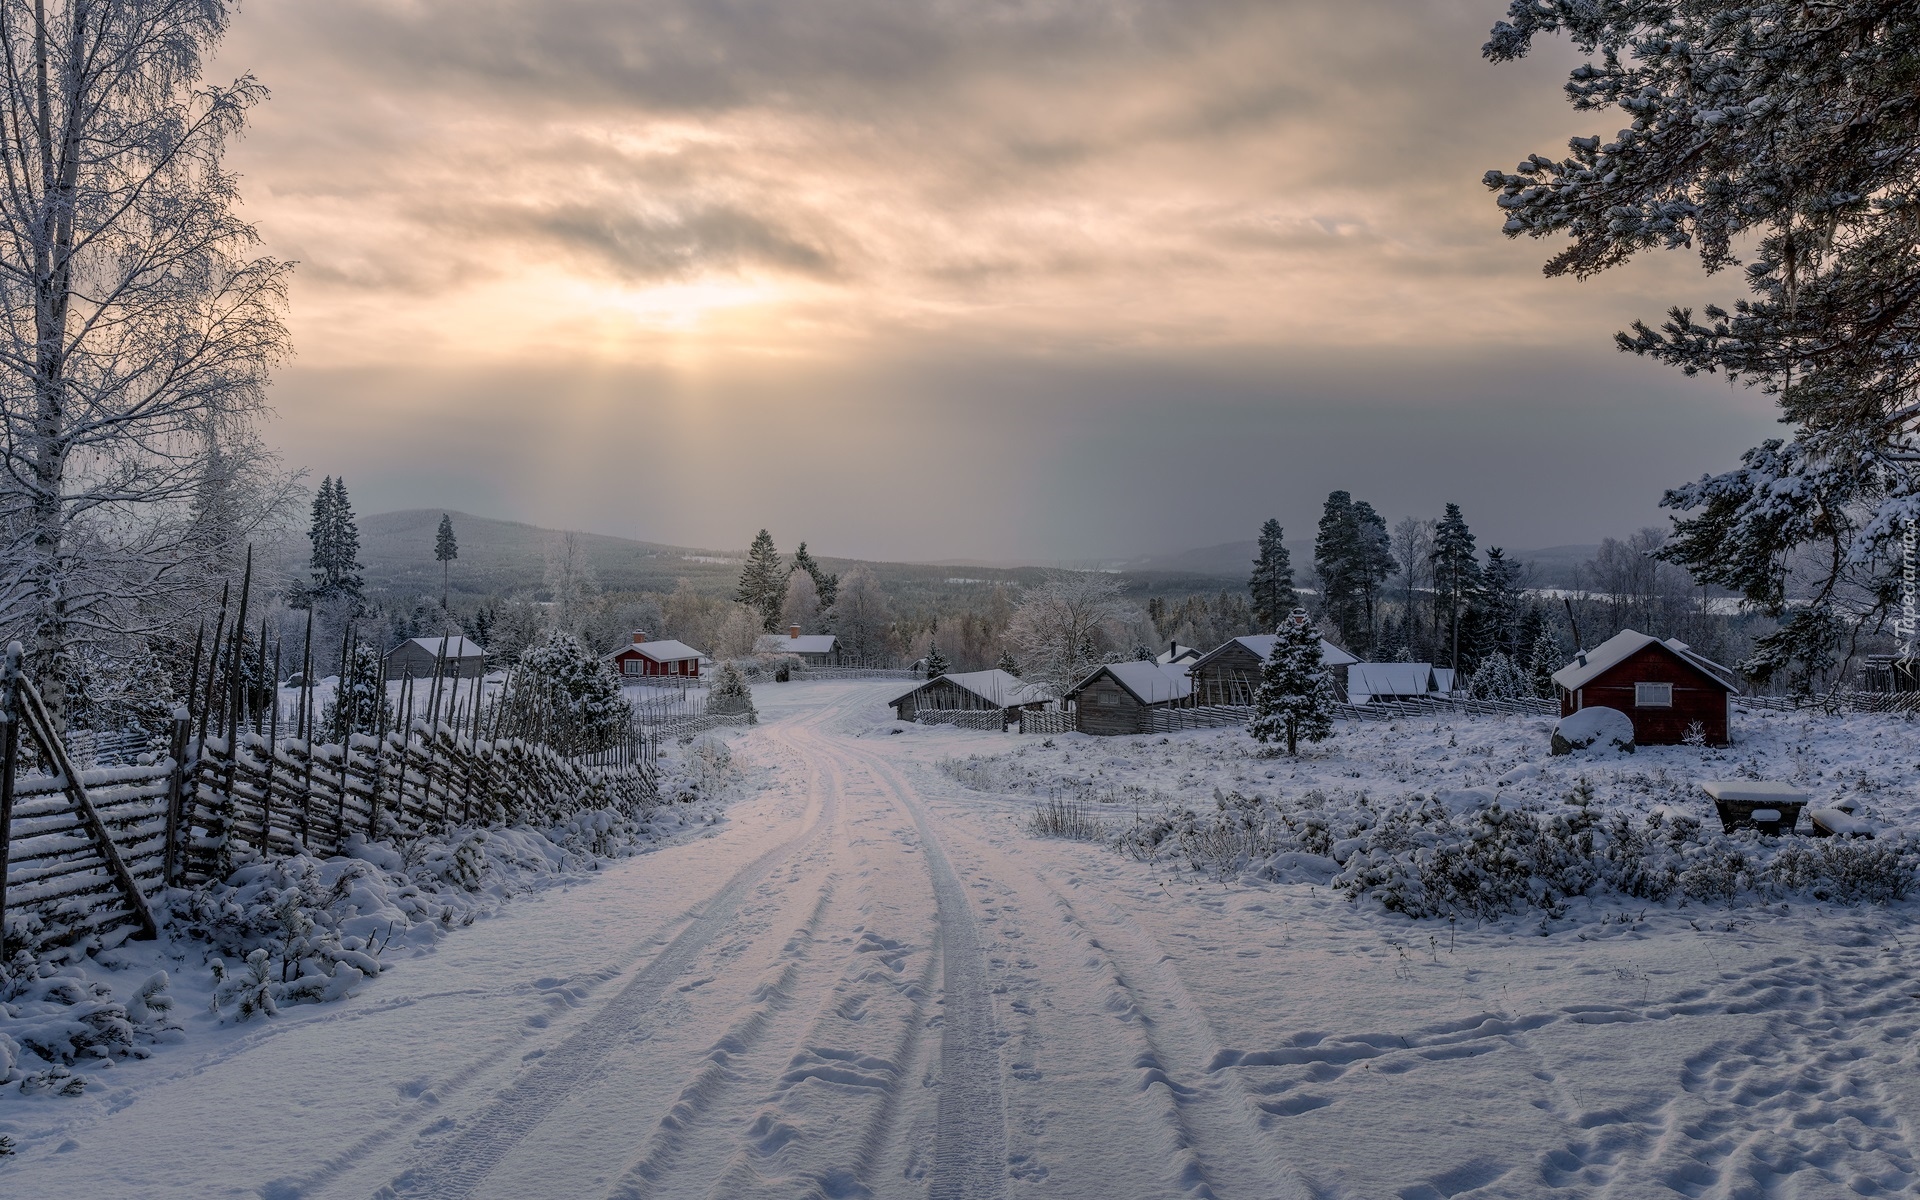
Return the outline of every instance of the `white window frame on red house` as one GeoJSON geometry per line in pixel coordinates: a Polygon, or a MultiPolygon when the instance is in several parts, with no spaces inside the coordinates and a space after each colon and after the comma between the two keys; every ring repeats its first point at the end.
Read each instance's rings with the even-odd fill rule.
{"type": "Polygon", "coordinates": [[[643,675],[642,660],[639,656],[632,656],[624,659],[624,674],[631,675],[643,675]]]}
{"type": "Polygon", "coordinates": [[[1673,684],[1668,682],[1635,682],[1635,707],[1640,708],[1673,708],[1673,684]]]}

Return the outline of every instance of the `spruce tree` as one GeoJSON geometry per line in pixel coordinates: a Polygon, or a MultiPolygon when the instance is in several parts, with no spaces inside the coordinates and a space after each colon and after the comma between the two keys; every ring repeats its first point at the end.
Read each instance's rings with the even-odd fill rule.
{"type": "Polygon", "coordinates": [[[1451,502],[1446,504],[1443,519],[1436,525],[1431,560],[1437,597],[1443,604],[1449,620],[1450,650],[1449,667],[1458,671],[1460,663],[1461,620],[1479,585],[1481,577],[1475,551],[1475,539],[1466,525],[1460,506],[1451,502]]]}
{"type": "Polygon", "coordinates": [[[1823,2],[1514,0],[1483,50],[1496,63],[1525,57],[1536,38],[1563,31],[1582,58],[1564,89],[1578,112],[1595,115],[1594,136],[1574,137],[1565,158],[1530,153],[1515,169],[1486,174],[1507,234],[1569,239],[1545,271],[1585,278],[1652,250],[1692,249],[1709,274],[1731,267],[1748,294],[1731,305],[1672,309],[1657,328],[1642,321],[1615,337],[1619,347],[1695,374],[1719,372],[1774,397],[1791,432],[1748,450],[1737,468],[1669,490],[1661,503],[1685,514],[1658,556],[1688,566],[1697,582],[1725,587],[1782,624],[1758,640],[1749,673],[1807,675],[1834,654],[1835,645],[1898,612],[1902,537],[1912,536],[1920,487],[1920,355],[1920,308],[1913,299],[1920,258],[1914,213],[1920,146],[1915,63],[1920,61],[1920,5],[1872,0],[1823,2]]]}
{"type": "Polygon", "coordinates": [[[447,608],[450,577],[450,563],[458,558],[458,549],[450,514],[443,514],[436,534],[435,557],[443,566],[443,589],[442,606],[443,610],[447,608]]]}
{"type": "Polygon", "coordinates": [[[763,632],[771,633],[777,630],[785,593],[788,570],[783,563],[767,530],[763,528],[756,536],[749,549],[746,564],[740,577],[736,599],[759,613],[763,632]]]}
{"type": "Polygon", "coordinates": [[[1366,501],[1354,501],[1346,491],[1334,491],[1326,501],[1315,541],[1315,568],[1322,584],[1322,610],[1338,629],[1342,641],[1356,653],[1367,654],[1372,648],[1376,609],[1381,587],[1395,570],[1386,523],[1366,501]]]}
{"type": "Polygon", "coordinates": [[[806,572],[813,581],[822,610],[831,608],[836,599],[839,580],[838,574],[827,574],[808,551],[806,543],[802,542],[796,551],[793,562],[793,569],[806,572]]]}
{"type": "Polygon", "coordinates": [[[1258,552],[1249,586],[1253,616],[1261,632],[1274,631],[1298,603],[1289,553],[1284,544],[1284,531],[1277,519],[1269,518],[1262,526],[1258,540],[1258,552]]]}
{"type": "Polygon", "coordinates": [[[932,642],[926,660],[927,677],[931,679],[948,673],[951,669],[949,661],[936,642],[932,642]]]}
{"type": "Polygon", "coordinates": [[[326,477],[317,491],[311,508],[310,541],[312,546],[311,565],[313,580],[305,599],[327,602],[353,600],[356,609],[363,596],[364,582],[360,574],[362,569],[357,557],[359,545],[357,526],[342,478],[326,477]]]}
{"type": "Polygon", "coordinates": [[[745,715],[750,723],[757,723],[757,713],[753,704],[750,687],[733,662],[724,662],[707,696],[706,713],[713,715],[745,715]]]}
{"type": "Polygon", "coordinates": [[[1544,699],[1552,699],[1555,695],[1555,688],[1551,676],[1563,665],[1561,649],[1550,628],[1543,625],[1530,648],[1528,671],[1533,696],[1544,699]]]}
{"type": "Polygon", "coordinates": [[[1321,741],[1332,734],[1332,692],[1321,657],[1320,636],[1305,610],[1295,609],[1279,627],[1275,647],[1263,666],[1261,682],[1255,692],[1249,734],[1260,743],[1271,743],[1284,738],[1289,756],[1297,754],[1298,740],[1321,741]]]}
{"type": "Polygon", "coordinates": [[[1021,666],[1010,650],[1003,650],[996,664],[996,668],[1016,678],[1020,677],[1022,673],[1021,666]]]}

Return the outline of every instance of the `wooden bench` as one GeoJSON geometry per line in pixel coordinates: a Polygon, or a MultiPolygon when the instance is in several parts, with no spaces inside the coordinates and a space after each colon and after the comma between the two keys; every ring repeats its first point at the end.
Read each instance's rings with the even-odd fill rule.
{"type": "Polygon", "coordinates": [[[1741,829],[1751,829],[1767,835],[1777,835],[1794,832],[1801,811],[1808,803],[1808,794],[1787,784],[1768,781],[1735,780],[1731,781],[1702,781],[1700,786],[1714,802],[1725,832],[1731,833],[1741,829]]]}
{"type": "Polygon", "coordinates": [[[1842,802],[1831,806],[1808,810],[1812,836],[1818,837],[1847,837],[1872,839],[1878,828],[1871,822],[1854,814],[1850,803],[1842,802]]]}

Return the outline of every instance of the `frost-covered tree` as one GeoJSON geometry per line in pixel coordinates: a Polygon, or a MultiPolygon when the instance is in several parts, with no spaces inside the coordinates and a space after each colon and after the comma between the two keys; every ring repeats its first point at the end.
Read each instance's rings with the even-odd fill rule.
{"type": "Polygon", "coordinates": [[[756,642],[763,634],[762,617],[758,610],[744,604],[728,602],[719,611],[709,630],[711,653],[720,660],[746,658],[754,652],[756,642]]]}
{"type": "Polygon", "coordinates": [[[1457,504],[1447,503],[1442,519],[1435,526],[1430,562],[1437,601],[1443,606],[1448,622],[1449,650],[1449,667],[1456,670],[1460,668],[1461,619],[1476,596],[1481,580],[1481,573],[1475,551],[1475,541],[1457,504]]]}
{"type": "Polygon", "coordinates": [[[1261,681],[1255,691],[1249,734],[1262,744],[1285,740],[1288,755],[1295,755],[1300,738],[1316,743],[1332,735],[1333,692],[1321,660],[1320,635],[1305,610],[1295,609],[1279,627],[1275,647],[1263,666],[1261,681]]]}
{"type": "Polygon", "coordinates": [[[928,653],[925,660],[927,677],[931,679],[948,673],[951,669],[950,663],[935,641],[930,644],[928,653]]]}
{"type": "Polygon", "coordinates": [[[827,573],[808,551],[806,543],[801,542],[794,556],[792,570],[805,573],[813,582],[819,605],[823,609],[831,607],[836,602],[839,575],[827,573]]]}
{"type": "Polygon", "coordinates": [[[893,662],[895,615],[874,574],[863,566],[854,568],[838,586],[835,605],[827,613],[827,623],[830,631],[837,636],[840,653],[856,665],[878,666],[893,662]]]}
{"type": "Polygon", "coordinates": [[[772,633],[777,629],[790,570],[782,561],[769,532],[763,528],[755,537],[748,551],[746,564],[740,577],[736,594],[737,601],[754,609],[760,616],[762,632],[772,633]]]}
{"type": "MultiPolygon", "coordinates": [[[[1275,630],[1298,603],[1289,553],[1284,544],[1284,531],[1277,519],[1269,518],[1262,526],[1258,540],[1258,551],[1249,585],[1254,619],[1263,631],[1275,630]]],[[[1158,627],[1162,615],[1151,613],[1158,627]]]]}
{"type": "Polygon", "coordinates": [[[458,558],[458,545],[450,515],[443,513],[436,535],[435,548],[435,559],[443,566],[443,585],[442,606],[444,610],[448,605],[448,596],[450,585],[450,563],[458,558]]]}
{"type": "Polygon", "coordinates": [[[1547,274],[1589,276],[1651,249],[1693,249],[1709,273],[1737,266],[1748,294],[1731,305],[1672,309],[1657,330],[1642,321],[1615,337],[1620,347],[1696,374],[1720,372],[1775,397],[1791,433],[1747,451],[1738,468],[1670,490],[1662,503],[1684,514],[1660,554],[1782,620],[1778,630],[1760,639],[1748,671],[1765,678],[1783,670],[1811,675],[1849,635],[1878,625],[1898,601],[1899,542],[1920,519],[1920,278],[1920,137],[1914,63],[1920,60],[1920,7],[1881,0],[1702,0],[1682,5],[1666,0],[1516,0],[1483,51],[1494,62],[1522,58],[1541,34],[1565,33],[1584,57],[1565,89],[1582,114],[1621,109],[1617,133],[1575,137],[1565,159],[1531,154],[1513,171],[1487,172],[1510,236],[1568,237],[1571,243],[1546,264],[1547,274]]]}
{"type": "Polygon", "coordinates": [[[1392,575],[1394,564],[1385,522],[1366,501],[1354,501],[1346,491],[1332,491],[1324,505],[1315,541],[1315,569],[1322,589],[1322,610],[1334,622],[1342,642],[1359,653],[1370,653],[1381,585],[1392,575]]]}
{"type": "Polygon", "coordinates": [[[1085,572],[1058,572],[1050,574],[1044,583],[1030,590],[1012,615],[1007,635],[1019,654],[1025,678],[1061,696],[1105,659],[1105,649],[1130,618],[1118,584],[1109,574],[1085,572]]]}
{"type": "Polygon", "coordinates": [[[353,649],[340,675],[334,696],[327,701],[321,713],[318,740],[343,743],[349,733],[370,734],[395,727],[395,712],[384,677],[384,660],[378,648],[370,643],[361,643],[353,649]]]}
{"type": "Polygon", "coordinates": [[[203,82],[203,67],[225,34],[233,5],[218,0],[7,0],[0,4],[0,173],[0,508],[0,623],[25,637],[31,672],[59,723],[75,646],[152,631],[166,602],[202,580],[188,566],[199,549],[190,515],[208,427],[244,432],[262,412],[268,369],[287,350],[283,311],[289,265],[258,256],[256,231],[237,216],[236,178],[225,170],[224,149],[267,93],[250,75],[223,86],[203,82]]]}
{"type": "Polygon", "coordinates": [[[1022,667],[1010,650],[1003,650],[996,663],[996,668],[1018,678],[1022,676],[1022,667]]]}
{"type": "Polygon", "coordinates": [[[781,607],[780,622],[786,627],[798,626],[804,634],[819,625],[822,603],[814,578],[803,570],[795,570],[788,577],[781,607]]]}
{"type": "Polygon", "coordinates": [[[1504,651],[1495,649],[1483,657],[1467,681],[1466,690],[1474,699],[1511,700],[1534,694],[1532,681],[1504,651]]]}
{"type": "Polygon", "coordinates": [[[1550,628],[1543,626],[1535,638],[1529,651],[1528,672],[1531,694],[1540,698],[1549,699],[1554,698],[1556,691],[1551,676],[1564,665],[1564,656],[1559,643],[1550,628]]]}
{"type": "Polygon", "coordinates": [[[546,545],[544,582],[550,597],[553,627],[577,638],[583,633],[600,594],[598,579],[588,557],[583,538],[576,532],[569,531],[549,537],[546,545]]]}
{"type": "Polygon", "coordinates": [[[510,680],[508,702],[513,714],[503,726],[515,735],[544,741],[562,754],[573,755],[592,753],[617,745],[629,729],[633,711],[621,693],[620,682],[601,659],[568,633],[553,629],[522,655],[519,667],[510,680]]]}
{"type": "Polygon", "coordinates": [[[750,686],[733,662],[725,662],[721,666],[709,691],[705,711],[713,715],[746,715],[750,723],[757,722],[757,714],[752,701],[750,686]]]}
{"type": "Polygon", "coordinates": [[[301,604],[320,603],[323,607],[344,606],[350,615],[357,614],[363,603],[364,583],[358,558],[359,538],[356,519],[342,478],[325,477],[313,498],[309,530],[311,583],[301,594],[301,604]]]}

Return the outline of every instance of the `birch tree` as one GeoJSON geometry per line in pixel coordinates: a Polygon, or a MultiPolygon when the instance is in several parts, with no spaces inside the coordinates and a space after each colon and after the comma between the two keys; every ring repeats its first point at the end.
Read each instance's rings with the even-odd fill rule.
{"type": "Polygon", "coordinates": [[[159,597],[189,585],[204,537],[192,514],[209,429],[245,430],[263,410],[268,370],[287,349],[282,314],[290,264],[257,255],[257,232],[235,214],[235,178],[223,168],[223,151],[267,92],[250,74],[222,87],[201,82],[203,65],[226,31],[233,5],[220,0],[0,0],[0,468],[0,531],[0,622],[30,642],[30,667],[49,704],[60,710],[77,646],[141,631],[159,597]]]}
{"type": "Polygon", "coordinates": [[[1061,696],[1104,660],[1104,651],[1129,616],[1121,590],[1111,576],[1098,573],[1056,573],[1026,595],[1009,622],[1008,638],[1018,650],[1025,678],[1044,686],[1061,696]]]}

